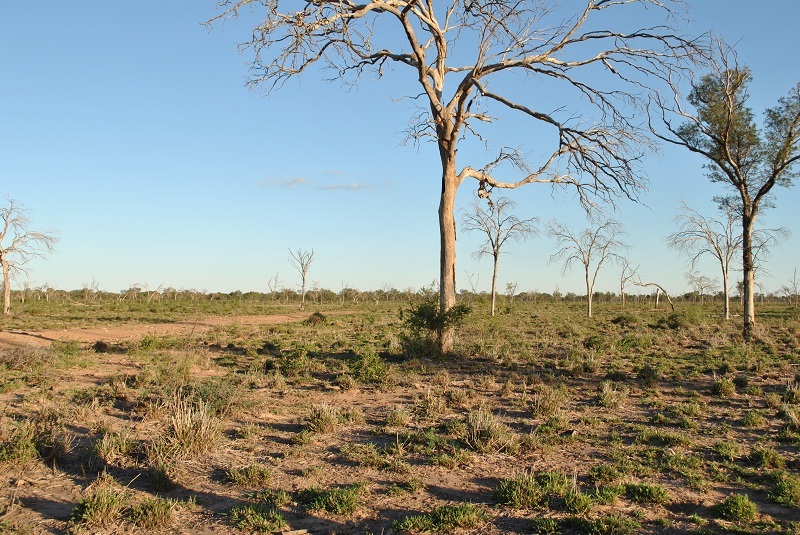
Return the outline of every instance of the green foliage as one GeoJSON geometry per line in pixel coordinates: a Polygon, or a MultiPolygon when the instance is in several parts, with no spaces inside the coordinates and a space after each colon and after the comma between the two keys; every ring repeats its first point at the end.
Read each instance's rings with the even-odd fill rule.
{"type": "Polygon", "coordinates": [[[637,484],[627,484],[625,487],[627,497],[633,502],[641,504],[662,504],[669,501],[669,496],[666,491],[662,486],[643,483],[637,484]]]}
{"type": "Polygon", "coordinates": [[[465,419],[464,442],[473,450],[480,453],[511,451],[515,451],[518,446],[517,436],[509,428],[495,417],[490,410],[482,406],[477,409],[468,413],[465,419]]]}
{"type": "Polygon", "coordinates": [[[732,380],[726,377],[721,377],[716,379],[715,379],[712,385],[711,391],[713,395],[724,398],[729,398],[736,394],[736,387],[732,380]]]}
{"type": "Polygon", "coordinates": [[[166,527],[171,523],[174,511],[177,504],[175,500],[157,497],[150,497],[143,500],[138,504],[132,507],[129,512],[130,519],[136,525],[142,528],[149,529],[162,529],[166,527]]]}
{"type": "Polygon", "coordinates": [[[239,486],[246,487],[261,487],[266,485],[272,477],[272,472],[271,468],[263,463],[256,462],[240,467],[234,467],[229,469],[227,473],[228,479],[233,483],[239,486]]]}
{"type": "Polygon", "coordinates": [[[70,519],[71,525],[79,525],[87,527],[108,526],[122,518],[122,514],[127,504],[127,500],[123,490],[116,483],[110,475],[104,473],[87,488],[82,498],[78,500],[78,505],[73,509],[70,519]]]}
{"type": "Polygon", "coordinates": [[[309,510],[322,510],[336,514],[343,515],[349,515],[353,513],[359,505],[359,498],[365,489],[365,485],[361,483],[357,483],[335,489],[325,490],[316,487],[312,487],[301,492],[299,497],[301,502],[307,505],[309,510]]]}
{"type": "Polygon", "coordinates": [[[757,518],[758,512],[756,506],[747,495],[741,494],[733,494],[727,498],[717,506],[717,512],[721,518],[734,522],[749,523],[753,521],[757,518]]]}
{"type": "Polygon", "coordinates": [[[486,523],[487,513],[477,505],[463,503],[457,505],[440,507],[421,515],[408,516],[392,523],[392,528],[400,532],[423,533],[431,532],[442,533],[452,533],[456,528],[475,529],[486,523]]]}
{"type": "Polygon", "coordinates": [[[228,516],[232,524],[240,529],[266,533],[276,532],[288,526],[282,514],[274,509],[263,503],[256,503],[237,506],[231,509],[228,516]]]}
{"type": "Polygon", "coordinates": [[[354,377],[358,380],[364,383],[381,383],[385,381],[389,372],[389,367],[387,363],[373,351],[369,351],[357,357],[355,361],[350,365],[354,377]]]}
{"type": "Polygon", "coordinates": [[[770,493],[770,498],[778,503],[789,506],[800,507],[800,477],[785,471],[780,471],[773,475],[774,483],[773,489],[770,493]]]}
{"type": "Polygon", "coordinates": [[[445,312],[441,312],[438,300],[428,299],[417,305],[401,313],[401,319],[403,319],[407,327],[416,332],[439,333],[451,327],[457,327],[471,311],[471,307],[464,304],[457,304],[445,312]]]}

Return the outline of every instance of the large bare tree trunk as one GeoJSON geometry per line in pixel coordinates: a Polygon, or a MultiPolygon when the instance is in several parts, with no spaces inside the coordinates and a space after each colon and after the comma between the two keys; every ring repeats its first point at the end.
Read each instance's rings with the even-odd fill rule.
{"type": "Polygon", "coordinates": [[[755,284],[752,239],[753,224],[755,218],[749,215],[748,207],[744,207],[743,221],[742,252],[743,258],[742,262],[743,276],[743,337],[746,342],[751,342],[755,320],[754,295],[755,284]]]}
{"type": "MultiPolygon", "coordinates": [[[[443,166],[442,187],[439,210],[440,242],[440,313],[447,313],[456,303],[456,237],[455,202],[458,185],[458,178],[455,171],[455,160],[454,155],[446,154],[446,149],[441,149],[443,166]]],[[[439,333],[439,348],[442,353],[452,352],[454,345],[454,327],[448,326],[439,333]]]]}
{"type": "Polygon", "coordinates": [[[4,296],[3,315],[9,315],[10,313],[11,290],[10,283],[10,276],[8,263],[4,259],[0,263],[2,264],[3,278],[3,292],[4,296]]]}

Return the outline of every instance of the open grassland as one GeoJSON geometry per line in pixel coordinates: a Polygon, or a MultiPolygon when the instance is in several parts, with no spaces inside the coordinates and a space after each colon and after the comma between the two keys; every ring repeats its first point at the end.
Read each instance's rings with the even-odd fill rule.
{"type": "MultiPolygon", "coordinates": [[[[800,312],[782,303],[761,308],[756,343],[741,343],[738,321],[722,324],[716,308],[678,303],[677,312],[598,303],[595,319],[584,318],[582,303],[515,303],[494,319],[485,315],[486,303],[478,303],[459,330],[456,354],[436,356],[429,335],[409,329],[399,313],[409,304],[372,302],[308,310],[308,320],[269,325],[230,323],[190,334],[151,334],[121,342],[113,339],[19,347],[0,351],[0,533],[200,533],[277,532],[306,529],[310,533],[588,533],[800,533],[800,312]]],[[[194,306],[179,303],[27,304],[0,324],[3,330],[77,329],[92,325],[199,321],[211,315],[285,314],[297,308],[229,302],[194,306]]]]}

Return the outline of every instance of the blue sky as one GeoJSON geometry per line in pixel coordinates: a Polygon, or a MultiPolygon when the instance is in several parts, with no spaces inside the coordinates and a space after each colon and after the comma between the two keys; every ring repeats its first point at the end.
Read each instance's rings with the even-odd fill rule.
{"type": "MultiPolygon", "coordinates": [[[[309,279],[337,292],[344,285],[361,289],[422,287],[437,278],[439,253],[437,215],[440,170],[435,145],[402,145],[410,110],[402,98],[410,86],[403,71],[349,90],[312,74],[266,97],[245,88],[248,55],[238,53],[236,44],[248,36],[245,26],[229,23],[210,32],[201,24],[216,13],[213,0],[110,2],[103,0],[50,1],[6,0],[0,24],[0,198],[12,197],[30,209],[35,229],[54,229],[61,239],[54,254],[31,263],[30,282],[74,290],[95,279],[103,290],[116,292],[136,284],[216,291],[266,291],[268,278],[278,272],[286,287],[295,287],[298,278],[287,262],[288,248],[316,249],[309,279]]],[[[690,31],[698,33],[710,29],[737,44],[741,63],[752,68],[751,106],[759,115],[800,80],[800,58],[796,36],[800,5],[797,0],[693,0],[690,31]]],[[[706,214],[714,211],[710,198],[724,191],[703,178],[702,160],[667,146],[643,165],[652,185],[639,204],[621,201],[616,216],[628,230],[629,256],[645,279],[658,281],[674,294],[685,290],[686,262],[664,244],[680,199],[706,214]]],[[[500,287],[515,280],[520,290],[583,292],[580,272],[562,276],[560,266],[547,263],[556,246],[542,232],[540,237],[509,246],[500,266],[500,287]]],[[[794,234],[772,253],[767,265],[771,275],[762,281],[767,290],[778,290],[800,264],[800,185],[778,191],[777,207],[766,214],[764,224],[789,228],[794,234]]],[[[541,229],[553,217],[579,230],[587,223],[573,194],[535,185],[509,193],[522,217],[539,217],[541,229]]],[[[491,262],[470,257],[481,237],[459,233],[459,287],[467,287],[467,272],[480,277],[479,288],[489,289],[491,262]]],[[[619,274],[614,266],[601,274],[597,289],[614,291],[619,274]]],[[[473,193],[466,183],[459,192],[459,205],[466,206],[473,193]]],[[[701,265],[703,273],[716,278],[718,267],[710,260],[701,265]]]]}

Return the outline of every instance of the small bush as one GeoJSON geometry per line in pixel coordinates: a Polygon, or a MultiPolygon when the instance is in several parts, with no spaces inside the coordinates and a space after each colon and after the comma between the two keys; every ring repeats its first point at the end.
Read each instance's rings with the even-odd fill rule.
{"type": "Polygon", "coordinates": [[[157,529],[164,528],[170,524],[177,504],[175,500],[157,497],[151,497],[144,500],[131,508],[129,515],[132,522],[138,526],[147,529],[157,529]]]}
{"type": "Polygon", "coordinates": [[[87,527],[108,526],[122,518],[122,514],[127,502],[124,492],[109,474],[104,473],[87,488],[82,498],[78,500],[78,505],[73,509],[70,519],[72,525],[79,525],[87,527]]]}
{"type": "Polygon", "coordinates": [[[456,528],[475,529],[483,525],[487,519],[486,512],[477,505],[464,503],[457,505],[440,507],[421,515],[415,515],[406,517],[401,520],[397,520],[392,523],[392,529],[402,532],[427,532],[452,533],[456,528]]]}
{"type": "Polygon", "coordinates": [[[469,413],[465,419],[466,430],[464,436],[464,442],[473,450],[480,453],[497,452],[513,450],[518,446],[516,436],[506,425],[501,422],[485,407],[479,407],[478,409],[469,413]]]}
{"type": "Polygon", "coordinates": [[[641,504],[662,504],[669,501],[669,497],[666,491],[662,486],[658,485],[646,484],[642,483],[640,484],[627,484],[625,487],[627,497],[633,502],[641,504]]]}
{"type": "Polygon", "coordinates": [[[773,489],[770,493],[770,498],[778,503],[789,506],[800,507],[800,478],[792,474],[782,471],[774,475],[774,485],[773,489]]]}
{"type": "Polygon", "coordinates": [[[354,378],[364,383],[382,383],[386,381],[389,371],[389,365],[384,361],[374,352],[367,352],[357,358],[351,366],[354,378]]]}
{"type": "Polygon", "coordinates": [[[723,377],[714,380],[711,390],[712,394],[718,397],[727,398],[732,397],[736,392],[736,387],[734,383],[730,379],[723,377]]]}
{"type": "Polygon", "coordinates": [[[268,483],[272,475],[272,471],[265,463],[256,462],[245,466],[230,468],[227,473],[228,479],[236,485],[244,487],[263,487],[268,483]]]}
{"type": "Polygon", "coordinates": [[[300,500],[308,506],[309,510],[322,510],[336,514],[343,515],[349,515],[353,513],[358,506],[360,497],[365,489],[365,484],[357,483],[336,489],[327,490],[323,490],[317,487],[312,487],[301,492],[300,495],[300,500]]]}
{"type": "Polygon", "coordinates": [[[717,512],[721,518],[734,522],[748,523],[754,521],[758,514],[756,506],[747,495],[741,494],[733,494],[717,507],[717,512]]]}
{"type": "Polygon", "coordinates": [[[266,533],[269,533],[281,530],[288,526],[282,514],[274,509],[263,503],[257,503],[238,506],[230,510],[229,517],[231,523],[240,529],[266,533]]]}

